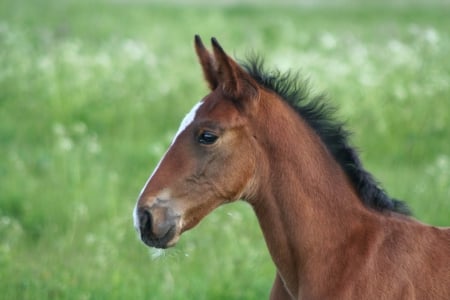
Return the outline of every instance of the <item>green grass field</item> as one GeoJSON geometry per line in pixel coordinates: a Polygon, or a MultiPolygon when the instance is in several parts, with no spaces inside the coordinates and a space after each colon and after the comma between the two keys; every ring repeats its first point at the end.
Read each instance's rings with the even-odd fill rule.
{"type": "Polygon", "coordinates": [[[255,218],[249,206],[241,202],[218,209],[193,230],[184,234],[176,248],[161,252],[146,248],[138,239],[132,225],[131,213],[138,193],[169,143],[182,117],[207,91],[193,48],[193,37],[197,32],[206,40],[215,35],[226,50],[241,59],[252,50],[265,56],[267,63],[283,70],[300,69],[317,91],[326,90],[353,132],[353,142],[361,151],[364,162],[391,195],[407,201],[418,219],[434,225],[450,226],[450,6],[443,1],[365,1],[362,5],[355,1],[326,1],[280,4],[258,4],[254,1],[239,5],[227,3],[201,5],[200,1],[171,3],[130,0],[64,0],[2,0],[0,8],[0,299],[263,299],[268,297],[274,274],[274,269],[255,218]]]}

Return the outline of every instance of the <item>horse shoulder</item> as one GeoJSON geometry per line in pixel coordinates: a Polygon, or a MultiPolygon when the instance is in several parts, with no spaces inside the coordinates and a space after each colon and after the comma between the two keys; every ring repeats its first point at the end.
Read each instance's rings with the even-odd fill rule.
{"type": "Polygon", "coordinates": [[[397,291],[392,295],[397,299],[450,299],[450,228],[439,228],[421,223],[413,219],[400,217],[401,218],[394,218],[389,222],[389,226],[385,226],[385,235],[383,245],[378,254],[379,264],[378,272],[380,276],[384,276],[386,282],[397,282],[397,291]]]}
{"type": "MultiPolygon", "coordinates": [[[[450,229],[443,229],[425,225],[410,218],[388,214],[387,216],[382,216],[368,228],[358,233],[340,254],[342,270],[329,277],[328,289],[322,289],[316,297],[309,297],[313,299],[422,299],[428,298],[439,299],[450,299],[450,229]]],[[[322,288],[328,285],[321,283],[322,288]]]]}

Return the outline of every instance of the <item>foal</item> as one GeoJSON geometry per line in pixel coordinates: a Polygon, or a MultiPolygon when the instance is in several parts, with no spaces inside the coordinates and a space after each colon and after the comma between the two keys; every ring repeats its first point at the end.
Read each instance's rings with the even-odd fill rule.
{"type": "Polygon", "coordinates": [[[330,119],[327,108],[320,99],[308,99],[300,84],[290,76],[264,72],[259,60],[240,66],[226,54],[216,40],[212,39],[213,53],[208,51],[196,35],[195,48],[211,93],[198,103],[184,119],[170,147],[142,190],[134,211],[134,224],[144,242],[149,246],[163,248],[175,245],[182,233],[196,225],[205,216],[221,204],[241,199],[250,203],[255,211],[277,271],[270,299],[450,299],[450,230],[425,225],[409,217],[405,206],[402,202],[389,198],[362,166],[357,154],[349,145],[346,131],[330,119]]]}

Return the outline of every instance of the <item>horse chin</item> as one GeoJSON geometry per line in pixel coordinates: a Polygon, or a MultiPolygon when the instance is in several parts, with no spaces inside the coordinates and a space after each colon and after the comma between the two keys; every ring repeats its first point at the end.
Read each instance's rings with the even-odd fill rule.
{"type": "Polygon", "coordinates": [[[177,243],[180,237],[180,235],[176,235],[172,240],[167,243],[165,248],[167,248],[174,247],[177,243]]]}

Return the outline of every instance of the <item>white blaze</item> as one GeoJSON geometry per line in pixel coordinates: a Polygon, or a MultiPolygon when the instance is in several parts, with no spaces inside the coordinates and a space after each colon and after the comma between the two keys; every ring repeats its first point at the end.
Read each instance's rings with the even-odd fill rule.
{"type": "MultiPolygon", "coordinates": [[[[140,193],[138,197],[138,201],[139,200],[146,187],[158,169],[160,165],[167,153],[175,142],[179,135],[192,123],[195,118],[197,110],[198,110],[203,103],[203,101],[197,103],[191,110],[183,119],[178,130],[173,139],[168,149],[160,160],[150,176],[146,182],[140,193]]],[[[133,211],[133,216],[134,226],[139,232],[139,219],[137,215],[137,202],[136,205],[133,211]]]]}
{"type": "Polygon", "coordinates": [[[191,110],[184,118],[181,123],[179,128],[173,139],[172,143],[170,144],[172,145],[174,144],[178,136],[192,123],[195,118],[197,110],[198,110],[203,103],[203,101],[197,103],[191,110]]]}

